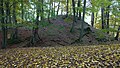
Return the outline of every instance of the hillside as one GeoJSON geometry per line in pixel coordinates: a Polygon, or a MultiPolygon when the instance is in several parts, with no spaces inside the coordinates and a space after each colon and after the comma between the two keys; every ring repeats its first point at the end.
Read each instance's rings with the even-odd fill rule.
{"type": "MultiPolygon", "coordinates": [[[[38,46],[56,46],[54,45],[60,46],[64,46],[74,44],[79,44],[74,41],[77,40],[79,38],[80,28],[79,26],[81,26],[80,22],[82,21],[77,20],[77,24],[76,22],[75,25],[74,32],[71,33],[70,31],[72,24],[72,17],[70,17],[66,19],[65,20],[64,16],[58,16],[58,17],[51,19],[50,18],[50,22],[49,24],[47,20],[45,21],[40,22],[39,31],[39,35],[42,40],[43,41],[41,41],[37,44],[35,45],[38,46]]],[[[86,33],[82,40],[83,40],[82,44],[116,44],[120,42],[118,41],[111,41],[110,39],[111,37],[105,33],[99,30],[92,27],[88,24],[85,21],[84,25],[84,29],[86,29],[86,33]]],[[[22,44],[23,46],[27,46],[25,45],[29,42],[29,38],[31,35],[32,34],[30,29],[26,28],[20,28],[19,33],[20,33],[20,37],[25,39],[27,40],[23,43],[22,44]]]]}
{"type": "MultiPolygon", "coordinates": [[[[42,40],[38,42],[35,46],[57,46],[55,45],[60,46],[66,46],[68,45],[81,44],[74,41],[77,40],[79,38],[81,25],[80,22],[82,21],[78,20],[77,21],[75,24],[74,30],[71,34],[70,30],[73,22],[72,21],[73,17],[72,19],[72,16],[67,18],[64,18],[64,16],[58,16],[58,17],[50,19],[50,24],[47,20],[47,19],[44,21],[40,21],[39,24],[40,22],[39,31],[39,35],[41,39],[42,40]]],[[[118,44],[120,41],[120,40],[118,41],[111,41],[111,37],[105,33],[100,30],[94,28],[85,22],[84,23],[84,30],[86,34],[84,36],[82,40],[83,42],[81,43],[86,45],[87,43],[88,45],[91,44],[95,45],[100,44],[118,44]]],[[[32,30],[30,28],[32,27],[25,26],[24,27],[20,27],[18,28],[19,32],[18,31],[19,35],[20,40],[21,39],[20,43],[14,44],[10,44],[8,47],[8,48],[11,47],[29,47],[30,39],[30,38],[32,35],[32,30]]],[[[11,29],[8,35],[10,36],[11,31],[12,32],[11,29]]],[[[18,39],[17,43],[19,41],[18,39]]],[[[12,42],[14,43],[14,41],[12,42]]]]}

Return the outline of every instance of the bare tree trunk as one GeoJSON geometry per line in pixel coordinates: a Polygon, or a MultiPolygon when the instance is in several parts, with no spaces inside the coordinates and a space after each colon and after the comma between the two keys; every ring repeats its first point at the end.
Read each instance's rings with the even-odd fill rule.
{"type": "MultiPolygon", "coordinates": [[[[37,26],[33,28],[32,32],[33,34],[32,33],[32,37],[31,41],[32,45],[35,45],[40,39],[38,32],[39,27],[38,29],[39,23],[39,18],[40,8],[37,4],[37,10],[36,11],[37,15],[35,25],[37,26]]],[[[40,0],[37,1],[40,2],[40,0]]]]}
{"type": "Polygon", "coordinates": [[[119,36],[120,26],[118,27],[118,31],[115,37],[115,40],[118,40],[119,36]]]}
{"type": "Polygon", "coordinates": [[[69,11],[67,10],[69,10],[68,7],[69,9],[68,5],[69,7],[68,3],[69,5],[69,0],[67,0],[67,5],[66,9],[67,13],[66,14],[66,19],[68,16],[69,11]]]}
{"type": "Polygon", "coordinates": [[[54,9],[53,11],[54,7],[54,3],[52,2],[50,9],[51,7],[51,17],[54,17],[54,9]]]}
{"type": "MultiPolygon", "coordinates": [[[[47,9],[49,9],[48,14],[48,22],[51,23],[50,19],[51,11],[52,7],[51,9],[51,4],[50,5],[49,4],[50,8],[47,9]]],[[[49,0],[49,1],[50,1],[51,0],[49,0]]]]}
{"type": "MultiPolygon", "coordinates": [[[[115,18],[113,28],[117,27],[116,26],[116,18],[117,18],[115,13],[115,18]]],[[[113,32],[113,36],[115,36],[115,32],[113,32]]]]}
{"type": "MultiPolygon", "coordinates": [[[[42,13],[41,18],[42,21],[44,18],[44,7],[43,9],[44,2],[45,1],[41,0],[42,6],[40,12],[42,13]]],[[[39,5],[39,7],[40,7],[40,6],[39,5]]]]}
{"type": "Polygon", "coordinates": [[[94,12],[92,12],[91,17],[91,24],[93,28],[94,26],[94,12]]]}
{"type": "Polygon", "coordinates": [[[94,23],[98,22],[97,21],[98,12],[96,12],[95,15],[95,22],[94,23]]]}
{"type": "Polygon", "coordinates": [[[22,13],[21,15],[22,21],[23,24],[24,16],[24,10],[23,5],[24,7],[23,0],[21,0],[21,6],[22,12],[21,10],[22,13]]]}
{"type": "Polygon", "coordinates": [[[86,0],[84,0],[83,13],[82,21],[81,26],[80,34],[79,41],[82,42],[83,35],[84,33],[83,34],[84,30],[84,21],[86,8],[86,0]]]}
{"type": "MultiPolygon", "coordinates": [[[[79,16],[78,14],[78,20],[81,20],[81,12],[79,8],[78,12],[79,16]]],[[[78,1],[78,6],[80,9],[80,5],[81,1],[79,0],[78,1]]]]}
{"type": "Polygon", "coordinates": [[[73,12],[73,21],[72,26],[70,32],[73,32],[74,31],[75,21],[76,21],[75,14],[75,2],[76,1],[72,0],[73,12]]]}
{"type": "MultiPolygon", "coordinates": [[[[10,17],[9,11],[10,13],[9,5],[9,1],[7,1],[5,2],[6,10],[6,19],[5,20],[7,25],[9,22],[9,15],[10,17]]],[[[8,30],[8,26],[5,26],[6,30],[6,35],[7,34],[9,33],[7,31],[8,31],[7,28],[8,30]]]]}
{"type": "Polygon", "coordinates": [[[1,21],[2,27],[2,49],[6,48],[7,46],[7,32],[5,24],[6,24],[4,21],[4,11],[3,6],[4,8],[3,1],[4,0],[1,0],[0,4],[1,8],[0,9],[0,13],[2,17],[0,21],[1,21]]]}
{"type": "Polygon", "coordinates": [[[102,6],[101,11],[101,15],[102,25],[102,29],[105,29],[105,25],[104,16],[104,8],[102,6]]]}
{"type": "Polygon", "coordinates": [[[53,9],[54,13],[54,18],[56,16],[55,12],[56,14],[55,9],[55,0],[54,1],[54,11],[53,9]]]}
{"type": "MultiPolygon", "coordinates": [[[[106,13],[107,17],[107,29],[109,29],[109,12],[110,6],[108,6],[107,9],[107,15],[106,13]]],[[[109,34],[109,31],[106,33],[109,34]]]]}
{"type": "Polygon", "coordinates": [[[18,31],[17,26],[16,13],[16,2],[14,0],[13,5],[13,23],[15,23],[16,27],[15,25],[14,32],[12,38],[13,39],[18,39],[18,31]]]}
{"type": "Polygon", "coordinates": [[[49,9],[48,16],[48,22],[51,23],[50,20],[50,11],[49,9]]]}
{"type": "Polygon", "coordinates": [[[57,17],[58,15],[58,14],[60,6],[60,2],[59,0],[57,11],[57,17]]]}

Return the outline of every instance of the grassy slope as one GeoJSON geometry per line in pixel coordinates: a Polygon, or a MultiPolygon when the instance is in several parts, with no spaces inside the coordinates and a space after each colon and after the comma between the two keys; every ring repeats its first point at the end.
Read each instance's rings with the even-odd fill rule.
{"type": "Polygon", "coordinates": [[[18,48],[12,49],[0,50],[0,68],[5,68],[5,67],[9,68],[13,68],[15,67],[20,68],[24,67],[24,68],[28,67],[29,68],[44,68],[49,67],[47,68],[52,68],[63,67],[61,68],[68,67],[72,68],[81,67],[83,68],[88,67],[99,67],[104,68],[102,67],[108,68],[113,66],[117,68],[117,67],[119,68],[120,66],[120,45],[98,45],[100,46],[95,45],[93,46],[69,46],[53,47],[41,47],[35,48],[37,47],[29,48],[18,48]]]}

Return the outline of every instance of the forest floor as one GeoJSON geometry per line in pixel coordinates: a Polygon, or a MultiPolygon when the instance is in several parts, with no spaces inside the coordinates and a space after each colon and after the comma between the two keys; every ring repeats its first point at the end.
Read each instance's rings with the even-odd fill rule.
{"type": "Polygon", "coordinates": [[[97,45],[87,46],[81,46],[75,45],[77,46],[63,46],[57,47],[59,46],[53,47],[37,47],[21,48],[4,49],[0,50],[0,68],[120,68],[120,45],[103,45],[95,46],[97,45]]]}
{"type": "MultiPolygon", "coordinates": [[[[23,27],[18,28],[19,32],[19,38],[23,41],[20,43],[15,44],[11,44],[6,48],[8,49],[1,49],[0,52],[0,68],[6,68],[4,67],[11,68],[51,68],[59,68],[57,67],[63,68],[67,68],[65,67],[72,68],[95,68],[99,67],[104,68],[119,68],[120,66],[120,40],[118,41],[107,41],[103,42],[96,40],[96,36],[92,34],[87,34],[83,37],[82,41],[83,40],[82,44],[78,43],[72,43],[79,38],[79,25],[77,24],[75,24],[74,32],[70,33],[71,23],[72,25],[72,19],[67,20],[63,20],[62,18],[57,19],[50,19],[51,23],[49,23],[45,21],[42,23],[40,23],[39,35],[42,40],[36,44],[36,47],[27,47],[28,43],[31,41],[29,41],[31,34],[32,36],[32,31],[26,27],[27,28],[23,27]]],[[[94,32],[97,30],[94,28],[92,28],[93,32],[94,32]]],[[[0,41],[1,43],[1,38],[2,36],[0,32],[0,34],[0,41]]],[[[85,25],[88,26],[88,24],[85,25]]],[[[81,21],[76,21],[79,22],[81,21]]],[[[10,36],[9,34],[8,36],[10,36]]]]}

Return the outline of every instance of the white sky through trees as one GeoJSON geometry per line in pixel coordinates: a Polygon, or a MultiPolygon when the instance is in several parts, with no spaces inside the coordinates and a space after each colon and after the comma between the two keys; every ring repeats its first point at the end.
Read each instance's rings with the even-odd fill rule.
{"type": "MultiPolygon", "coordinates": [[[[88,14],[90,15],[85,15],[85,22],[88,22],[86,23],[91,24],[91,13],[88,14]]],[[[29,9],[30,11],[35,12],[34,16],[36,17],[36,12],[35,11],[37,10],[33,9],[29,9]]],[[[87,0],[87,2],[86,6],[89,7],[90,5],[89,0],[87,0]]],[[[59,15],[61,15],[61,10],[60,8],[58,14],[59,15]]],[[[55,6],[58,6],[58,3],[55,3],[55,6]]],[[[66,12],[62,12],[62,14],[64,14],[65,16],[66,12]]],[[[34,8],[34,5],[31,5],[32,8],[34,8]]],[[[55,11],[57,11],[57,8],[55,8],[55,11]]],[[[67,8],[62,8],[65,9],[67,8]]],[[[53,4],[53,6],[54,6],[54,5],[53,4]]],[[[61,8],[61,5],[60,6],[61,8]]]]}

